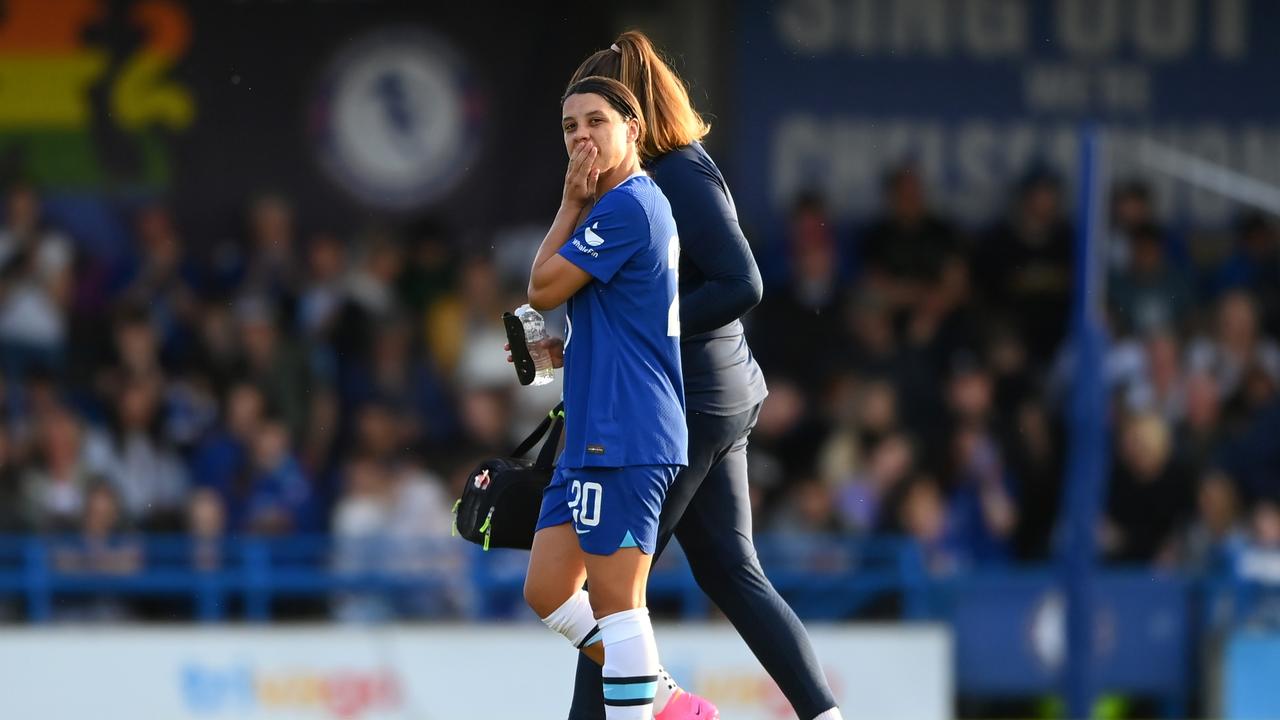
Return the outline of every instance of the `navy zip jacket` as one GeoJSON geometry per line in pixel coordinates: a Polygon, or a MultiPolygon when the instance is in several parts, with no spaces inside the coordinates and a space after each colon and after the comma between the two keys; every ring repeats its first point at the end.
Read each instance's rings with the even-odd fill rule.
{"type": "Polygon", "coordinates": [[[759,270],[738,221],[736,209],[722,174],[700,143],[693,143],[657,157],[646,168],[670,203],[681,245],[679,281],[681,332],[681,352],[687,411],[730,416],[750,409],[767,395],[766,382],[747,345],[740,317],[756,305],[762,297],[763,287],[759,270]]]}

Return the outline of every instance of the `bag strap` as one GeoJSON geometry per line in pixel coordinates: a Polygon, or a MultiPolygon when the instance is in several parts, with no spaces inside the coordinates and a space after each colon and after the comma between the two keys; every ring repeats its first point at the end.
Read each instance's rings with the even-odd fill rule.
{"type": "Polygon", "coordinates": [[[549,470],[553,468],[564,423],[563,402],[548,414],[555,417],[546,439],[536,459],[534,467],[543,470],[549,470]]]}
{"type": "MultiPolygon", "coordinates": [[[[526,437],[512,453],[512,457],[522,457],[532,449],[543,437],[549,430],[553,431],[547,445],[554,445],[558,443],[560,431],[563,424],[563,401],[555,406],[528,437],[526,437]]],[[[539,455],[537,463],[541,463],[546,452],[546,445],[542,452],[539,455]]]]}

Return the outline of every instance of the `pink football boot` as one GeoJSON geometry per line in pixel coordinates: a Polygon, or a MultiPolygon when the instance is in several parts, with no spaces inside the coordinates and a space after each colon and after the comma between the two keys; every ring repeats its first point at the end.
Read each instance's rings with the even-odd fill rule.
{"type": "Polygon", "coordinates": [[[676,695],[669,699],[663,711],[655,715],[655,720],[719,720],[720,716],[717,708],[710,701],[683,690],[678,690],[676,695]]]}

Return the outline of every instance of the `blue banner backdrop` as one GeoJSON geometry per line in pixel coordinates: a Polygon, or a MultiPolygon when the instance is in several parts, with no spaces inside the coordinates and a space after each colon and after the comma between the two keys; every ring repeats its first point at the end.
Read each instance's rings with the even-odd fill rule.
{"type": "MultiPolygon", "coordinates": [[[[1076,170],[1081,121],[1096,120],[1123,146],[1139,133],[1264,180],[1280,184],[1280,93],[1273,92],[1280,63],[1280,3],[1243,0],[747,0],[738,13],[734,190],[745,221],[767,237],[776,237],[790,201],[802,190],[820,190],[838,219],[847,224],[867,216],[879,202],[879,185],[885,169],[909,159],[918,165],[943,206],[970,223],[989,220],[1007,198],[1006,190],[1033,164],[1042,163],[1071,176],[1076,170]]],[[[1150,173],[1162,211],[1168,219],[1214,225],[1232,220],[1236,207],[1213,194],[1150,173]]],[[[1111,157],[1112,177],[1134,173],[1134,166],[1123,157],[1111,157]]]]}
{"type": "MultiPolygon", "coordinates": [[[[1067,649],[1065,597],[1050,574],[1032,574],[981,576],[957,581],[944,591],[942,613],[951,621],[955,639],[957,690],[962,694],[974,696],[1014,696],[1058,692],[1067,649]]],[[[1094,582],[1094,673],[1101,691],[1137,693],[1184,700],[1191,685],[1191,639],[1188,586],[1184,580],[1147,574],[1108,574],[1094,582]]]]}

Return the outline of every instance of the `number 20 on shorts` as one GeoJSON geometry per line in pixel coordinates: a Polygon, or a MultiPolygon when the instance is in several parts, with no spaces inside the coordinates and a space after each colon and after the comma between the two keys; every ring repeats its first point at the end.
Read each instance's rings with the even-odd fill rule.
{"type": "Polygon", "coordinates": [[[568,504],[572,511],[575,524],[592,527],[597,526],[600,521],[602,494],[603,489],[600,483],[590,481],[583,483],[578,480],[573,480],[571,487],[571,499],[568,504]]]}

